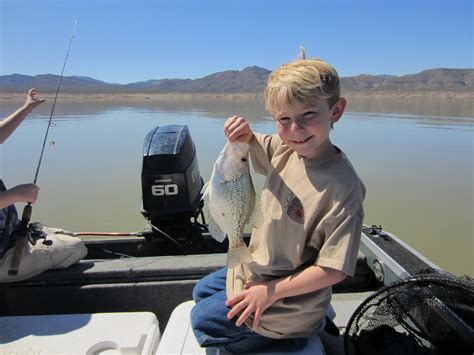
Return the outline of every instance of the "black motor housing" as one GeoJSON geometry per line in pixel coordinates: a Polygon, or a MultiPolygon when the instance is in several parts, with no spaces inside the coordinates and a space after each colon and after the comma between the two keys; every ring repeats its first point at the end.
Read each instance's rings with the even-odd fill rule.
{"type": "Polygon", "coordinates": [[[141,178],[142,184],[143,209],[142,214],[151,221],[173,220],[183,216],[193,216],[199,210],[203,181],[200,175],[195,147],[188,129],[187,125],[168,125],[166,126],[156,127],[148,133],[144,141],[142,173],[141,178]]]}

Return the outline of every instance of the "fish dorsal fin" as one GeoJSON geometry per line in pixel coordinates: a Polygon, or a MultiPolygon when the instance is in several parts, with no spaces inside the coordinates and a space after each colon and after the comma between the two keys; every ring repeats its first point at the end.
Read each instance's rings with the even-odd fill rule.
{"type": "Polygon", "coordinates": [[[220,242],[221,242],[226,238],[226,234],[218,225],[210,215],[209,217],[208,222],[208,229],[211,236],[216,240],[220,242]]]}
{"type": "Polygon", "coordinates": [[[248,220],[248,223],[252,225],[253,227],[258,228],[262,226],[263,224],[263,213],[261,200],[260,196],[256,195],[255,197],[254,206],[253,210],[248,220]]]}

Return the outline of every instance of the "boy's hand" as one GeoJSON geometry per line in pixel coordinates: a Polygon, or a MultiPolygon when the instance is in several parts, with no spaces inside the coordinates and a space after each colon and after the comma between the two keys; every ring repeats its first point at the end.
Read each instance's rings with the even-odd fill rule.
{"type": "Polygon", "coordinates": [[[237,141],[249,143],[253,137],[253,132],[250,128],[249,124],[243,117],[237,116],[233,116],[228,118],[224,125],[224,134],[228,137],[229,141],[237,141]]]}
{"type": "Polygon", "coordinates": [[[38,194],[40,189],[37,185],[30,183],[28,184],[24,184],[16,186],[7,191],[14,195],[13,196],[14,203],[19,202],[24,202],[35,203],[38,197],[38,194]]]}
{"type": "Polygon", "coordinates": [[[274,282],[271,281],[267,282],[256,283],[250,282],[245,285],[246,290],[245,290],[226,301],[226,306],[231,307],[232,308],[227,315],[227,319],[231,319],[240,312],[242,313],[236,322],[236,326],[241,326],[250,315],[254,314],[254,320],[251,328],[254,330],[258,327],[259,322],[264,311],[272,305],[276,300],[274,296],[274,282]]]}
{"type": "Polygon", "coordinates": [[[36,89],[30,89],[28,93],[25,105],[29,110],[32,110],[45,101],[46,100],[42,98],[38,98],[37,94],[36,89]]]}

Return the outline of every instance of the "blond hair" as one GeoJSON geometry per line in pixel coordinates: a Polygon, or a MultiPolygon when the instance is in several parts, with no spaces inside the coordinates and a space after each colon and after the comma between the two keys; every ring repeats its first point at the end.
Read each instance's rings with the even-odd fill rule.
{"type": "Polygon", "coordinates": [[[294,61],[283,65],[272,73],[269,77],[265,93],[266,107],[269,112],[273,114],[283,107],[294,107],[300,104],[312,103],[317,99],[325,98],[331,108],[340,98],[340,80],[337,71],[329,64],[319,59],[305,59],[304,49],[301,48],[300,59],[294,61]]]}

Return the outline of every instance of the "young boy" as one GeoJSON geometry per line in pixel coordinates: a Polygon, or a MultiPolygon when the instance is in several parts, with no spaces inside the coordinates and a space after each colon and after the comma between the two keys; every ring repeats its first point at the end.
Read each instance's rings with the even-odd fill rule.
{"type": "Polygon", "coordinates": [[[323,61],[301,59],[282,66],[270,75],[265,94],[267,108],[274,118],[278,135],[264,135],[253,132],[244,118],[236,116],[230,117],[223,127],[229,141],[244,141],[250,143],[250,154],[255,171],[266,176],[262,194],[264,221],[263,226],[253,231],[249,248],[254,262],[231,269],[223,269],[204,278],[196,285],[193,295],[196,304],[192,311],[191,320],[196,337],[201,346],[214,346],[233,352],[251,352],[272,344],[282,350],[283,345],[298,347],[305,343],[306,337],[319,333],[324,328],[324,319],[330,303],[332,286],[354,273],[364,213],[362,204],[365,193],[365,188],[345,154],[330,142],[329,135],[334,123],[341,119],[347,101],[340,96],[339,76],[334,68],[323,61]]]}
{"type": "MultiPolygon", "coordinates": [[[[15,230],[19,224],[18,215],[13,203],[22,202],[35,203],[40,189],[37,185],[29,183],[16,186],[8,190],[0,178],[0,282],[7,282],[23,280],[37,275],[46,270],[54,268],[65,268],[81,260],[87,253],[87,249],[80,239],[58,233],[58,229],[42,227],[42,232],[49,242],[44,243],[40,239],[33,245],[30,241],[24,246],[19,271],[16,276],[7,275],[10,268],[15,240],[15,230]]],[[[36,89],[29,89],[25,104],[12,114],[0,122],[0,143],[4,143],[33,109],[45,101],[37,97],[36,89]]]]}

